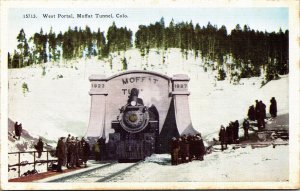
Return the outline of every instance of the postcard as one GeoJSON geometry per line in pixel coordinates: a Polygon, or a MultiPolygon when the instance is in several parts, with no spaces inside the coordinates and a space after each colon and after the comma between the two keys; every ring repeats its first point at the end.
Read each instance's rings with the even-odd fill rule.
{"type": "Polygon", "coordinates": [[[1,190],[26,189],[173,189],[252,189],[256,188],[299,189],[299,1],[293,1],[140,1],[77,1],[1,1],[1,190]]]}

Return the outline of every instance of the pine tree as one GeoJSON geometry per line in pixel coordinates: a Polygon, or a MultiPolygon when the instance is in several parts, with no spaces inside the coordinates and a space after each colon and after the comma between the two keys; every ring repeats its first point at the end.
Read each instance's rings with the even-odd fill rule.
{"type": "Polygon", "coordinates": [[[125,56],[122,60],[123,70],[127,70],[128,68],[128,66],[127,61],[125,56]]]}
{"type": "Polygon", "coordinates": [[[85,42],[87,50],[87,56],[90,58],[93,53],[93,36],[91,31],[89,27],[87,25],[84,32],[85,40],[86,40],[85,42]]]}
{"type": "Polygon", "coordinates": [[[63,57],[66,61],[72,59],[74,56],[74,47],[72,39],[72,31],[70,27],[69,27],[68,31],[64,33],[63,37],[62,38],[62,52],[63,50],[62,55],[63,57]]]}
{"type": "Polygon", "coordinates": [[[11,64],[12,66],[12,68],[19,68],[20,64],[20,59],[21,61],[20,56],[20,55],[15,49],[14,52],[11,64]]]}
{"type": "Polygon", "coordinates": [[[57,42],[55,33],[52,31],[52,27],[51,26],[50,31],[48,36],[49,48],[49,55],[50,53],[49,57],[50,61],[57,61],[57,55],[56,50],[57,46],[57,42]]]}
{"type": "Polygon", "coordinates": [[[47,61],[47,39],[48,41],[47,37],[47,33],[43,34],[43,31],[41,27],[40,35],[40,39],[41,47],[42,47],[40,53],[41,58],[41,62],[46,63],[47,61]]]}
{"type": "Polygon", "coordinates": [[[99,59],[102,57],[102,53],[104,50],[106,44],[106,40],[104,36],[104,35],[103,31],[102,33],[99,27],[98,30],[96,34],[96,45],[98,52],[97,54],[99,59]]]}
{"type": "Polygon", "coordinates": [[[57,53],[57,60],[60,60],[61,58],[62,52],[58,49],[62,49],[63,39],[63,35],[61,31],[57,36],[56,38],[57,50],[58,50],[57,53]]]}
{"type": "Polygon", "coordinates": [[[116,47],[117,39],[117,28],[115,24],[115,21],[114,23],[113,21],[112,26],[109,27],[107,34],[107,41],[108,51],[110,52],[114,52],[118,49],[116,47]]]}
{"type": "Polygon", "coordinates": [[[13,68],[12,65],[12,61],[10,53],[8,51],[8,59],[7,64],[8,62],[8,68],[13,68]]]}
{"type": "Polygon", "coordinates": [[[19,60],[20,58],[18,68],[20,68],[27,65],[28,60],[29,56],[29,48],[26,37],[25,33],[23,29],[21,29],[17,37],[18,43],[17,47],[19,51],[19,57],[20,55],[19,60]]]}

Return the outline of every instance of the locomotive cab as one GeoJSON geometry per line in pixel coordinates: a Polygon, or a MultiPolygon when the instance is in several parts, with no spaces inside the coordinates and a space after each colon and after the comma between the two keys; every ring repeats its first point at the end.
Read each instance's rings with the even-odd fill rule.
{"type": "Polygon", "coordinates": [[[112,127],[115,132],[109,134],[108,151],[108,157],[112,159],[116,159],[120,162],[129,162],[141,160],[155,152],[156,144],[159,131],[159,122],[155,116],[155,112],[151,112],[151,108],[144,106],[142,98],[138,98],[138,90],[135,88],[133,88],[130,95],[126,105],[125,105],[120,109],[120,113],[116,120],[112,121],[112,127]]]}

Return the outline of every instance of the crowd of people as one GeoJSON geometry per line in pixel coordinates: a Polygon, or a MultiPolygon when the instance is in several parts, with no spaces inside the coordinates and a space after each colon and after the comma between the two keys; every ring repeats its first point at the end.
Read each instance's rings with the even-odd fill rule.
{"type": "Polygon", "coordinates": [[[231,121],[226,128],[222,125],[219,133],[219,141],[221,142],[221,146],[222,152],[225,149],[227,149],[227,144],[239,143],[239,125],[240,127],[238,120],[237,120],[233,122],[231,121]]]}
{"type": "MultiPolygon", "coordinates": [[[[245,140],[249,140],[249,132],[250,124],[249,120],[253,121],[257,121],[257,124],[258,130],[262,130],[266,128],[265,127],[266,121],[265,123],[266,115],[266,105],[261,101],[255,100],[256,105],[251,105],[248,110],[248,119],[244,119],[242,126],[242,127],[244,131],[244,138],[245,140]]],[[[219,133],[219,140],[221,144],[221,150],[227,149],[227,144],[238,143],[239,143],[239,125],[240,127],[238,120],[234,121],[236,122],[230,122],[228,126],[225,128],[222,124],[219,133]]],[[[269,110],[271,117],[275,118],[277,115],[277,102],[275,98],[276,97],[272,97],[270,101],[271,102],[269,110]]]]}
{"type": "MultiPolygon", "coordinates": [[[[266,109],[266,105],[261,101],[255,100],[256,104],[254,108],[254,105],[250,106],[248,112],[248,119],[252,121],[257,121],[257,125],[259,129],[260,130],[265,128],[266,109]]],[[[273,116],[273,118],[277,117],[277,102],[275,98],[276,97],[272,97],[270,101],[271,104],[270,105],[269,112],[272,118],[273,116]]]]}
{"type": "Polygon", "coordinates": [[[171,145],[171,164],[173,165],[177,165],[181,163],[186,163],[193,160],[203,160],[204,154],[206,153],[204,143],[200,133],[195,135],[187,135],[189,136],[184,135],[178,138],[174,137],[172,138],[171,145]]]}
{"type": "Polygon", "coordinates": [[[82,164],[86,167],[87,167],[87,161],[89,157],[90,153],[90,147],[86,140],[82,137],[83,138],[79,141],[78,137],[74,137],[69,134],[67,138],[63,137],[60,138],[57,144],[56,151],[56,156],[58,159],[58,165],[57,170],[58,172],[62,172],[62,166],[66,166],[68,168],[72,168],[81,167],[81,163],[82,164]]]}

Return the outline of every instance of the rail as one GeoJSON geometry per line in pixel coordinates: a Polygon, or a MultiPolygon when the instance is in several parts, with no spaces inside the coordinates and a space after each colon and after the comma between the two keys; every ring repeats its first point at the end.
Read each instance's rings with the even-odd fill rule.
{"type": "Polygon", "coordinates": [[[18,177],[22,176],[21,175],[21,167],[24,166],[29,165],[33,165],[35,171],[36,169],[36,164],[41,164],[45,163],[47,164],[46,168],[47,171],[49,163],[57,162],[57,160],[49,160],[49,153],[52,153],[56,151],[54,150],[48,150],[46,151],[41,151],[41,153],[47,153],[46,156],[46,160],[36,160],[36,153],[39,153],[36,151],[29,151],[11,152],[7,154],[12,155],[18,155],[18,163],[14,164],[8,164],[8,168],[17,166],[18,168],[18,177]],[[25,154],[23,153],[29,153],[29,154],[33,153],[33,162],[27,162],[22,161],[21,163],[21,154],[25,154]]]}

